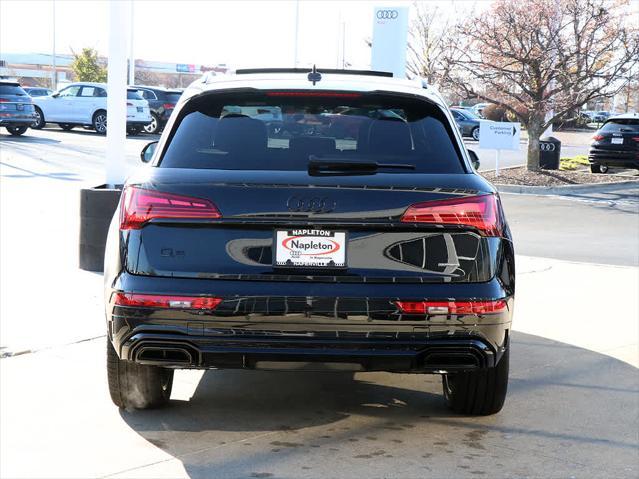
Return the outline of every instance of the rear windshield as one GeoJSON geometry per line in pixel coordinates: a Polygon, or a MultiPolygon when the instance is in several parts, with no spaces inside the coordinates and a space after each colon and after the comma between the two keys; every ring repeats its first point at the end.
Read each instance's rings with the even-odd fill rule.
{"type": "Polygon", "coordinates": [[[606,132],[639,132],[639,118],[635,119],[617,119],[608,121],[601,127],[601,131],[606,132]]]}
{"type": "Polygon", "coordinates": [[[171,102],[177,103],[179,100],[182,94],[181,92],[167,92],[166,95],[166,99],[171,102]]]}
{"type": "Polygon", "coordinates": [[[127,99],[134,100],[143,100],[143,98],[139,91],[135,90],[127,90],[127,99]]]}
{"type": "Polygon", "coordinates": [[[0,94],[8,95],[25,96],[26,92],[18,85],[4,84],[0,84],[0,94]]]}
{"type": "Polygon", "coordinates": [[[453,132],[441,110],[429,102],[411,97],[378,93],[364,94],[344,92],[289,92],[252,92],[207,94],[194,98],[183,109],[169,138],[169,143],[160,162],[159,167],[246,170],[307,170],[310,161],[338,161],[409,165],[414,169],[389,169],[390,172],[443,173],[463,173],[462,159],[453,139],[453,132]]]}

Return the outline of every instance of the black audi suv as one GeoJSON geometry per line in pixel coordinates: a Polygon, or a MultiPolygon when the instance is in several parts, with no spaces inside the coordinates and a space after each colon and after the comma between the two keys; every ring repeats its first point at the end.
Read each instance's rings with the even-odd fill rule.
{"type": "Polygon", "coordinates": [[[606,173],[610,167],[615,167],[639,169],[639,113],[628,113],[609,118],[595,134],[589,152],[588,159],[592,173],[606,173]]]}
{"type": "Polygon", "coordinates": [[[158,143],[150,143],[141,154],[148,165],[127,181],[109,231],[105,261],[105,293],[108,334],[107,364],[110,393],[116,406],[143,409],[168,403],[175,368],[222,369],[381,371],[441,374],[446,402],[457,413],[483,415],[499,412],[505,400],[508,380],[511,319],[514,304],[515,272],[511,235],[495,188],[477,173],[443,98],[420,82],[394,79],[380,72],[254,70],[238,70],[234,76],[204,78],[187,88],[158,143]],[[283,121],[301,125],[287,136],[272,132],[262,119],[243,113],[275,108],[282,112],[283,121]],[[346,127],[350,135],[336,135],[346,127]]]}

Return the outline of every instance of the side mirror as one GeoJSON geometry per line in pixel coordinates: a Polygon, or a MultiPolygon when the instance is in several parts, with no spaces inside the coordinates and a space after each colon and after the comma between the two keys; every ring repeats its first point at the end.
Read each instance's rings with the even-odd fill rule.
{"type": "Polygon", "coordinates": [[[469,155],[471,160],[471,162],[475,170],[478,170],[480,167],[480,161],[478,155],[472,150],[468,150],[469,155]]]}
{"type": "Polygon", "coordinates": [[[157,147],[158,141],[154,141],[149,143],[145,145],[140,154],[141,161],[144,163],[149,163],[152,159],[154,154],[157,147]]]}

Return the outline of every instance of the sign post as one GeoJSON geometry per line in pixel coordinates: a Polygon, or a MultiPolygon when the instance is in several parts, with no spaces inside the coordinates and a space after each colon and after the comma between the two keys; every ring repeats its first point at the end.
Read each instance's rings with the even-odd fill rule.
{"type": "Polygon", "coordinates": [[[486,120],[480,121],[479,142],[479,149],[492,149],[496,150],[495,167],[495,176],[499,176],[499,166],[501,150],[514,150],[518,151],[520,148],[520,137],[521,127],[520,123],[506,122],[494,122],[486,120]]]}
{"type": "Polygon", "coordinates": [[[391,7],[376,7],[374,10],[373,38],[371,52],[371,69],[379,71],[392,72],[394,77],[405,78],[408,25],[408,7],[401,7],[393,6],[391,7]]]}

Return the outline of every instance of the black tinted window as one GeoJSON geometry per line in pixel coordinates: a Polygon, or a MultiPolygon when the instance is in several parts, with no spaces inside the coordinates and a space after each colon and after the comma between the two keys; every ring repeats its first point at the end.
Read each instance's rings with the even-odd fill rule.
{"type": "Polygon", "coordinates": [[[136,100],[143,100],[143,98],[139,91],[137,90],[127,90],[127,99],[136,100]]]}
{"type": "Polygon", "coordinates": [[[459,153],[452,139],[452,132],[441,110],[428,102],[400,96],[338,92],[280,92],[252,93],[240,94],[208,94],[191,100],[182,112],[171,134],[168,146],[161,160],[160,167],[227,169],[289,170],[307,170],[310,157],[321,160],[356,161],[415,165],[414,171],[424,173],[460,173],[464,171],[459,153]]]}
{"type": "Polygon", "coordinates": [[[602,126],[601,131],[606,132],[619,132],[628,131],[639,132],[639,118],[635,119],[620,119],[610,120],[602,126]]]}
{"type": "Polygon", "coordinates": [[[180,98],[182,93],[180,92],[167,92],[166,95],[166,99],[171,102],[176,103],[178,102],[180,98]]]}
{"type": "Polygon", "coordinates": [[[9,95],[14,95],[21,96],[26,95],[26,93],[21,87],[17,85],[5,84],[0,84],[0,94],[9,95]]]}

